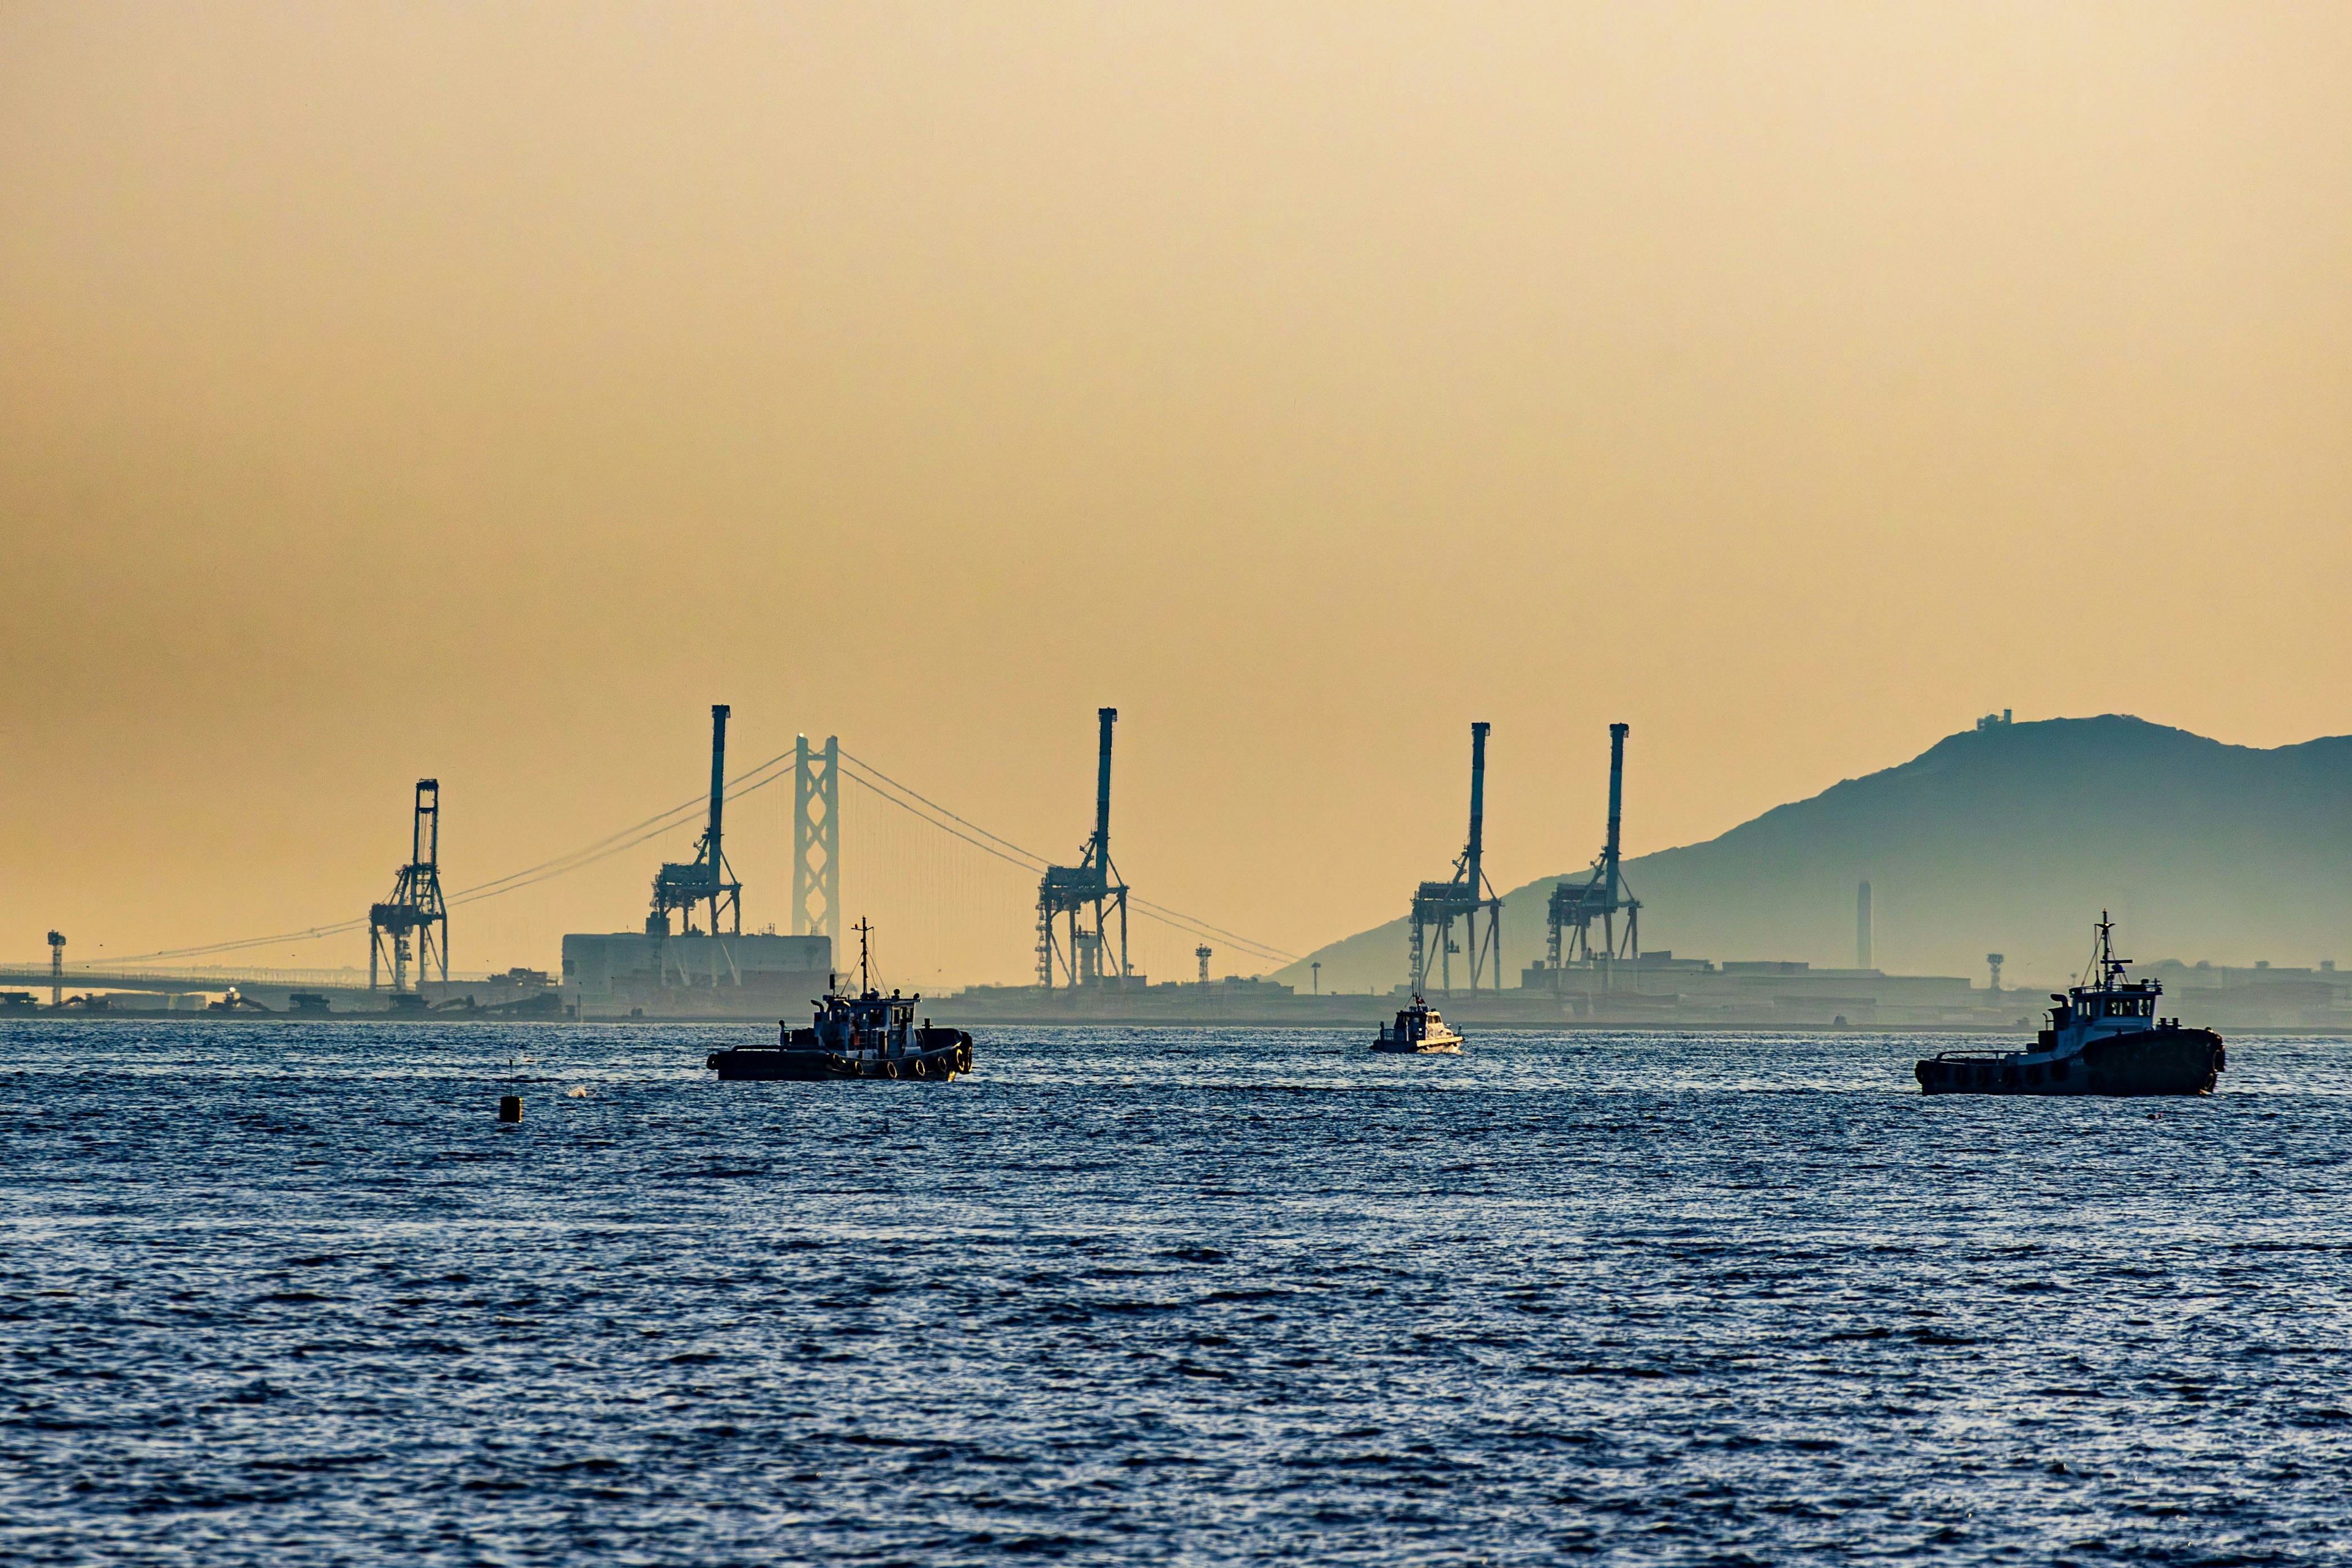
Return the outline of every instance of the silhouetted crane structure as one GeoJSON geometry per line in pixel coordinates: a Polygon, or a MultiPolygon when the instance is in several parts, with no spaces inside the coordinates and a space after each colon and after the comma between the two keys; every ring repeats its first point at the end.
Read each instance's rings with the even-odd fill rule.
{"type": "Polygon", "coordinates": [[[438,780],[423,779],[416,782],[412,819],[412,850],[407,863],[401,868],[390,900],[371,905],[369,919],[371,939],[370,991],[379,988],[381,969],[389,965],[394,994],[409,992],[408,967],[414,956],[419,990],[429,971],[437,967],[442,984],[448,981],[447,914],[437,871],[438,780]]]}
{"type": "Polygon", "coordinates": [[[1605,845],[1587,878],[1580,883],[1563,879],[1551,892],[1547,913],[1549,969],[1556,990],[1564,963],[1600,967],[1605,985],[1613,963],[1638,957],[1638,900],[1633,898],[1622,877],[1621,863],[1624,749],[1630,725],[1621,722],[1611,724],[1611,774],[1605,845]],[[1591,941],[1596,922],[1601,926],[1601,942],[1596,945],[1591,941]],[[1625,920],[1622,943],[1616,930],[1620,915],[1625,920]]]}
{"type": "Polygon", "coordinates": [[[1036,961],[1039,984],[1050,989],[1058,984],[1076,986],[1130,977],[1128,950],[1128,887],[1119,881],[1108,850],[1113,731],[1118,710],[1107,707],[1098,710],[1099,733],[1096,826],[1078,867],[1048,867],[1041,880],[1038,901],[1036,961]],[[1116,905],[1118,929],[1115,962],[1109,953],[1108,909],[1116,905]]]}
{"type": "Polygon", "coordinates": [[[1461,920],[1469,941],[1470,989],[1475,992],[1485,976],[1497,991],[1503,986],[1498,930],[1502,905],[1483,871],[1483,795],[1486,739],[1492,726],[1484,721],[1472,723],[1472,772],[1468,841],[1448,880],[1420,882],[1411,902],[1410,983],[1413,995],[1426,994],[1431,953],[1427,936],[1434,931],[1440,987],[1450,994],[1450,959],[1464,949],[1454,938],[1454,922],[1461,920]]]}
{"type": "Polygon", "coordinates": [[[713,704],[710,784],[706,831],[697,847],[697,858],[689,863],[664,863],[654,879],[646,934],[667,937],[671,910],[682,911],[682,935],[697,934],[693,925],[694,905],[709,902],[709,934],[719,935],[723,912],[730,934],[740,934],[740,884],[733,880],[722,849],[722,823],[725,791],[725,736],[730,708],[726,704],[713,704]]]}

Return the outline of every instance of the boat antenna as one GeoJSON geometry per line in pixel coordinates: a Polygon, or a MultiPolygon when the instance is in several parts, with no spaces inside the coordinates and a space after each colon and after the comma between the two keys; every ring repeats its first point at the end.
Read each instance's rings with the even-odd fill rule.
{"type": "Polygon", "coordinates": [[[860,937],[860,984],[861,994],[873,990],[870,983],[868,942],[870,935],[870,924],[862,917],[856,928],[860,937]]]}

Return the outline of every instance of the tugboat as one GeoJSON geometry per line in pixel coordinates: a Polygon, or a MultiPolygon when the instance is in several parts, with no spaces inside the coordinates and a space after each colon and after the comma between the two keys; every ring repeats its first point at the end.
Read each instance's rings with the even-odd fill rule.
{"type": "Polygon", "coordinates": [[[860,984],[856,994],[841,994],[837,976],[830,976],[826,995],[817,1004],[813,1026],[797,1028],[780,1021],[778,1046],[711,1052],[706,1061],[722,1081],[760,1080],[817,1081],[860,1079],[946,1082],[971,1069],[971,1037],[964,1031],[914,1023],[920,996],[883,995],[870,983],[868,943],[870,926],[861,921],[860,984]]]}
{"type": "Polygon", "coordinates": [[[1377,1054],[1460,1054],[1464,1037],[1445,1024],[1437,1010],[1429,1006],[1422,997],[1416,994],[1408,1007],[1398,1012],[1394,1025],[1382,1026],[1377,1040],[1369,1048],[1377,1054]]]}
{"type": "Polygon", "coordinates": [[[2020,1052],[1998,1054],[1948,1051],[1916,1064],[1915,1074],[1924,1092],[2103,1096],[2202,1095],[2212,1091],[2226,1061],[2222,1040],[2211,1029],[2181,1027],[2179,1019],[2157,1016],[2162,986],[2154,980],[2127,981],[2123,976],[2129,961],[2113,955],[2112,922],[2103,910],[2092,960],[2082,984],[2052,996],[2051,1026],[2039,1032],[2036,1047],[2020,1052]]]}

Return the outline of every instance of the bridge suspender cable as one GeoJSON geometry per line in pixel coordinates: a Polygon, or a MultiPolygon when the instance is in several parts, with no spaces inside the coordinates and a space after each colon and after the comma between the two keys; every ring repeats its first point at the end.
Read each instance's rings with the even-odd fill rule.
{"type": "MultiPolygon", "coordinates": [[[[1007,855],[995,850],[899,800],[853,772],[845,773],[850,780],[920,817],[940,830],[1032,872],[1042,872],[1047,864],[1045,858],[993,834],[918,794],[844,749],[839,754],[845,761],[940,815],[1014,853],[1007,855]]],[[[1199,935],[1213,934],[1249,951],[1252,955],[1276,961],[1295,961],[1297,955],[1129,894],[1129,905],[1161,923],[1199,935]]]]}

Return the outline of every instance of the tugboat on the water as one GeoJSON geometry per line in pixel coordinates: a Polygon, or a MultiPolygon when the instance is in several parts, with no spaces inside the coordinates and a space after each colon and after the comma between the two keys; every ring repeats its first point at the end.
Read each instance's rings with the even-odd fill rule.
{"type": "Polygon", "coordinates": [[[2083,984],[2052,998],[2051,1023],[2030,1051],[1999,1054],[1948,1051],[1916,1064],[1915,1073],[1925,1093],[2142,1096],[2210,1094],[2226,1062],[2221,1037],[2208,1028],[2182,1028],[2179,1019],[2156,1016],[2162,987],[2154,980],[2127,981],[2122,977],[2129,961],[2113,955],[2110,921],[2103,910],[2092,963],[2083,984]]]}
{"type": "Polygon", "coordinates": [[[1415,995],[1408,1007],[1398,1012],[1394,1025],[1382,1026],[1377,1040],[1369,1048],[1377,1054],[1461,1054],[1463,1037],[1445,1024],[1437,1010],[1429,1006],[1422,997],[1415,995]]]}
{"type": "Polygon", "coordinates": [[[867,948],[871,927],[861,921],[860,986],[856,995],[839,994],[835,976],[816,1009],[812,1027],[796,1028],[781,1022],[778,1046],[713,1052],[706,1060],[722,1080],[822,1080],[864,1079],[901,1081],[948,1081],[971,1069],[971,1039],[967,1032],[914,1023],[919,996],[882,995],[870,983],[867,948]]]}

